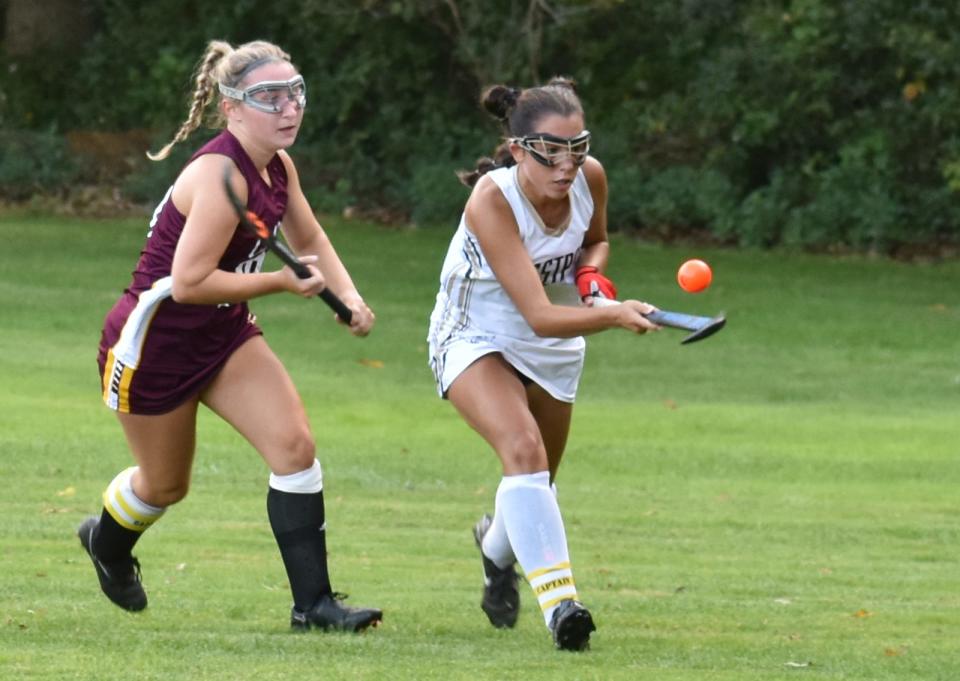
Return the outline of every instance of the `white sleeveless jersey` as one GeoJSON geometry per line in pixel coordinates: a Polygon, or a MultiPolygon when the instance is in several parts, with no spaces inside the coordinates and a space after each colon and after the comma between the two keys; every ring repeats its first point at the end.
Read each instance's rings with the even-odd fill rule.
{"type": "MultiPolygon", "coordinates": [[[[499,351],[520,371],[546,388],[559,399],[572,401],[579,378],[585,344],[583,338],[542,338],[536,335],[495,276],[474,234],[470,231],[464,213],[449,247],[441,272],[441,284],[431,318],[429,340],[432,366],[442,395],[460,371],[470,364],[462,356],[455,375],[448,376],[446,351],[460,340],[469,339],[472,345],[487,348],[485,353],[499,351]],[[557,369],[556,361],[569,353],[577,366],[567,368],[564,388],[550,390],[551,376],[541,374],[548,366],[557,369]],[[541,362],[535,354],[546,352],[553,360],[541,362]]],[[[495,169],[485,175],[497,184],[512,209],[523,245],[539,274],[549,299],[556,304],[576,306],[580,303],[575,281],[575,270],[594,209],[594,204],[583,170],[578,171],[570,191],[571,215],[565,230],[549,231],[519,186],[517,166],[495,169]]]]}

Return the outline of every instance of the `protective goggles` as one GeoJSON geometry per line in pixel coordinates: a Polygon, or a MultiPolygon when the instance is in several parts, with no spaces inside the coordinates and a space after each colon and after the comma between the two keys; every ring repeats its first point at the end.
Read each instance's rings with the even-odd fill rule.
{"type": "Polygon", "coordinates": [[[575,166],[580,166],[584,164],[589,153],[591,133],[585,130],[572,138],[564,138],[544,133],[536,133],[519,138],[511,138],[511,141],[530,153],[535,160],[545,166],[551,167],[561,162],[564,158],[569,157],[575,166]]]}
{"type": "Polygon", "coordinates": [[[300,110],[304,108],[306,103],[306,87],[302,75],[297,75],[286,81],[262,81],[249,86],[243,89],[229,87],[221,83],[218,84],[220,93],[226,97],[244,102],[253,108],[267,113],[280,114],[288,102],[294,102],[296,109],[300,110]]]}

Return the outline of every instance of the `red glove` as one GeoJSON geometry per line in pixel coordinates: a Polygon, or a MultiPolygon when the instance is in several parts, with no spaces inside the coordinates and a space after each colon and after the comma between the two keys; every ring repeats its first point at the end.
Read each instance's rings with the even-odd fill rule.
{"type": "Polygon", "coordinates": [[[589,297],[598,295],[611,300],[616,300],[617,291],[616,286],[610,280],[600,273],[598,268],[594,266],[583,266],[576,271],[575,280],[582,300],[584,300],[589,297]]]}

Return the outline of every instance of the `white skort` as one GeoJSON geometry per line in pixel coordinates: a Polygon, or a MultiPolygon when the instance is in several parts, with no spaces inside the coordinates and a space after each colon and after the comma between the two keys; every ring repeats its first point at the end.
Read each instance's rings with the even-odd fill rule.
{"type": "Polygon", "coordinates": [[[586,342],[583,337],[567,338],[537,338],[535,342],[500,335],[462,334],[450,337],[439,346],[431,345],[429,363],[434,375],[439,396],[445,398],[451,385],[464,370],[482,356],[493,353],[500,353],[511,366],[545,390],[558,401],[574,403],[584,363],[586,342]]]}

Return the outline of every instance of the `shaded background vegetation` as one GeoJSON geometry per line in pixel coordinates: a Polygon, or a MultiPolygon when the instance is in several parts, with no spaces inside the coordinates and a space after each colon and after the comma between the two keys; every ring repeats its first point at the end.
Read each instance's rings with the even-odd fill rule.
{"type": "Polygon", "coordinates": [[[185,115],[193,68],[209,39],[270,39],[288,50],[307,78],[310,108],[294,153],[315,208],[328,212],[352,211],[388,221],[452,227],[466,194],[453,174],[493,148],[501,131],[476,105],[481,88],[494,82],[531,85],[559,73],[578,81],[597,155],[607,167],[611,186],[611,227],[665,240],[696,239],[741,246],[847,249],[892,253],[955,248],[960,239],[960,7],[953,1],[711,0],[287,0],[211,3],[200,0],[46,0],[42,2],[0,1],[4,25],[0,77],[0,196],[19,201],[41,194],[75,198],[77,187],[108,186],[113,200],[147,205],[159,199],[184,158],[209,130],[205,130],[165,163],[147,163],[142,152],[169,139],[185,115]]]}

